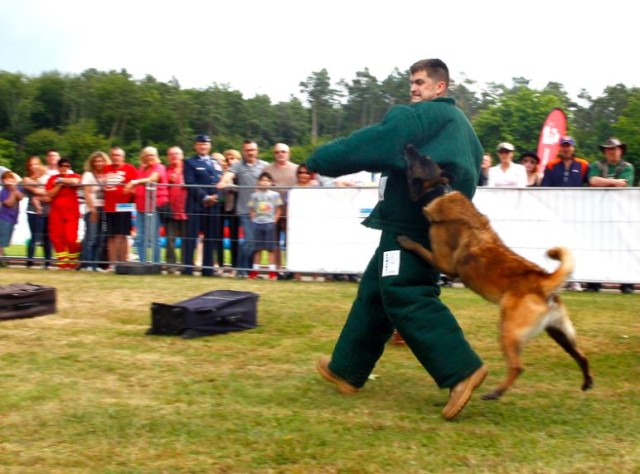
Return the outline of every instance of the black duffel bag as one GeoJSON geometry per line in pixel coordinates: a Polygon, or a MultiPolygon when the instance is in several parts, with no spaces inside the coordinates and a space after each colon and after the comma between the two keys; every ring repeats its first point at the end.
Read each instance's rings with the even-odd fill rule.
{"type": "Polygon", "coordinates": [[[0,286],[0,320],[27,318],[55,313],[56,311],[56,289],[53,287],[29,283],[16,283],[11,285],[0,286]]]}
{"type": "Polygon", "coordinates": [[[214,290],[189,299],[172,304],[158,303],[154,302],[151,306],[151,328],[147,330],[146,335],[179,335],[185,339],[250,329],[257,327],[257,302],[259,297],[257,293],[229,290],[214,290]]]}

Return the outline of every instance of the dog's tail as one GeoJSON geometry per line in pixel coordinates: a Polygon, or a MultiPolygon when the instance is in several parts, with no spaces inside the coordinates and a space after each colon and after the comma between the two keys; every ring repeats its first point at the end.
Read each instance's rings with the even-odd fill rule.
{"type": "Polygon", "coordinates": [[[573,255],[569,249],[564,247],[555,247],[547,250],[547,255],[551,258],[560,262],[560,264],[556,270],[547,277],[543,284],[543,290],[548,294],[549,294],[561,287],[565,282],[569,275],[573,272],[574,266],[574,259],[573,255]]]}

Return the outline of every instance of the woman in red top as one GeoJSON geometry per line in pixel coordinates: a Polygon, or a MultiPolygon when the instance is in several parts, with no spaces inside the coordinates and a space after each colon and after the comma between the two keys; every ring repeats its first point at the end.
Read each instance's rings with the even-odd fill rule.
{"type": "Polygon", "coordinates": [[[77,192],[81,178],[78,174],[70,172],[71,161],[62,157],[57,163],[59,174],[50,177],[45,188],[50,199],[49,228],[50,239],[53,245],[56,260],[56,264],[59,269],[73,269],[77,266],[81,248],[78,238],[78,230],[80,215],[79,202],[77,192]]]}
{"type": "Polygon", "coordinates": [[[177,258],[175,249],[177,239],[181,239],[181,254],[184,254],[184,240],[187,233],[187,219],[186,208],[187,190],[184,186],[183,163],[184,156],[181,147],[173,146],[167,150],[168,165],[167,169],[167,173],[169,200],[169,213],[164,221],[166,233],[166,263],[170,265],[168,269],[169,273],[179,273],[180,269],[175,265],[180,263],[177,258]]]}
{"type": "Polygon", "coordinates": [[[150,146],[142,149],[140,156],[141,165],[138,170],[138,178],[129,182],[124,188],[135,188],[136,220],[136,238],[135,242],[140,263],[148,260],[147,250],[152,249],[152,263],[160,263],[159,231],[160,223],[159,211],[165,209],[168,203],[168,194],[166,169],[160,161],[157,149],[150,146]]]}

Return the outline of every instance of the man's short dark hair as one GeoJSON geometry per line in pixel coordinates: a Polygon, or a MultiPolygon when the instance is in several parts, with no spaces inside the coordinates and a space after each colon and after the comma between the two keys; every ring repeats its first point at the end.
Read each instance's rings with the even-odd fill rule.
{"type": "Polygon", "coordinates": [[[425,59],[415,62],[410,68],[410,73],[414,74],[420,71],[425,71],[429,77],[438,81],[444,81],[448,89],[450,80],[448,67],[442,60],[434,58],[435,59],[425,59]]]}

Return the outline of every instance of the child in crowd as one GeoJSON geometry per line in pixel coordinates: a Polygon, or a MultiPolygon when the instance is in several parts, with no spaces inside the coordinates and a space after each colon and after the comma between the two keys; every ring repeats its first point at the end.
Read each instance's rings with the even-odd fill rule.
{"type": "MultiPolygon", "coordinates": [[[[47,171],[47,167],[43,166],[36,166],[33,170],[32,180],[36,182],[44,185],[48,179],[47,171]]],[[[31,198],[31,202],[37,215],[41,215],[43,212],[43,202],[48,202],[49,198],[45,195],[32,194],[31,198]]]]}
{"type": "Polygon", "coordinates": [[[257,183],[257,190],[251,195],[248,205],[251,220],[254,230],[255,241],[254,246],[255,251],[253,259],[253,271],[250,272],[249,277],[251,280],[257,278],[263,249],[268,252],[269,260],[269,280],[277,280],[277,275],[275,261],[275,250],[277,243],[276,234],[277,224],[282,212],[283,201],[279,193],[269,188],[273,186],[273,179],[270,173],[266,172],[262,172],[259,177],[257,183]]]}
{"type": "MultiPolygon", "coordinates": [[[[15,177],[13,172],[9,171],[5,171],[0,177],[2,184],[2,188],[0,191],[0,258],[4,257],[4,248],[10,245],[12,234],[18,219],[19,207],[19,202],[23,197],[22,193],[19,191],[15,177]]],[[[5,262],[0,261],[0,266],[6,266],[5,262]]]]}

